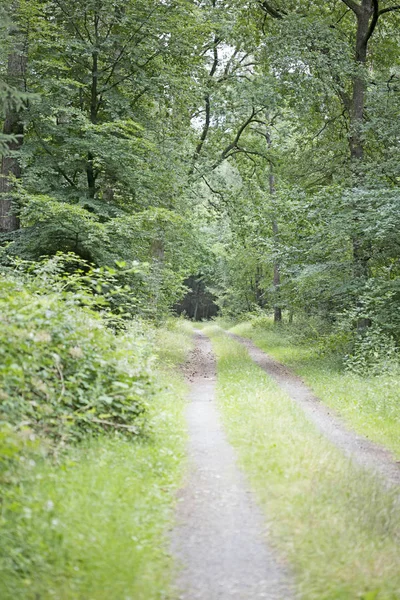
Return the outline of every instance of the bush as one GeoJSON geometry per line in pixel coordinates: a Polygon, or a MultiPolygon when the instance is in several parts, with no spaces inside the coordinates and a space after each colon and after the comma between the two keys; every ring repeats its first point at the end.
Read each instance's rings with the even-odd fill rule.
{"type": "Polygon", "coordinates": [[[382,375],[398,369],[398,352],[394,338],[384,332],[380,327],[375,325],[359,333],[355,339],[351,353],[345,355],[345,366],[348,371],[361,375],[382,375]]]}
{"type": "Polygon", "coordinates": [[[94,433],[105,429],[135,435],[143,429],[146,399],[153,389],[150,371],[151,355],[148,342],[137,327],[117,336],[106,325],[99,314],[82,305],[79,298],[65,292],[40,290],[31,284],[7,277],[0,282],[0,421],[11,423],[17,429],[27,428],[58,442],[67,442],[73,439],[79,439],[86,433],[94,433]]]}

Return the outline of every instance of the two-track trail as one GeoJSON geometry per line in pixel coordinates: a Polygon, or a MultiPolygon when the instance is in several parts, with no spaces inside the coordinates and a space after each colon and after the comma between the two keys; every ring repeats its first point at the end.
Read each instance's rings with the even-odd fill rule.
{"type": "Polygon", "coordinates": [[[393,459],[390,452],[360,435],[349,429],[339,417],[316,397],[300,378],[283,365],[264,352],[251,341],[231,333],[227,333],[230,337],[244,345],[253,361],[275,380],[294,402],[300,405],[309,420],[313,422],[322,435],[338,448],[356,464],[380,476],[383,484],[388,487],[400,486],[400,464],[393,459]]]}
{"type": "MultiPolygon", "coordinates": [[[[293,583],[287,569],[269,546],[266,519],[254,501],[245,477],[236,465],[235,452],[225,438],[215,401],[216,365],[210,340],[199,332],[195,336],[195,347],[185,368],[191,391],[187,410],[189,467],[186,482],[180,493],[177,512],[177,523],[172,536],[172,551],[181,567],[176,584],[180,600],[255,600],[263,598],[269,600],[289,600],[294,598],[293,583]]],[[[389,452],[352,431],[328,408],[316,398],[302,380],[284,366],[267,355],[249,340],[230,334],[232,338],[245,345],[253,361],[271,376],[293,401],[300,405],[307,417],[325,437],[357,465],[374,473],[385,487],[392,487],[396,491],[400,481],[400,468],[389,452]]]]}
{"type": "Polygon", "coordinates": [[[183,600],[290,600],[293,596],[290,589],[290,579],[283,566],[279,564],[273,551],[268,546],[265,518],[253,500],[246,481],[236,464],[234,451],[225,437],[214,400],[215,390],[215,363],[210,341],[198,332],[195,337],[196,344],[186,368],[191,387],[190,401],[187,411],[189,435],[189,454],[190,464],[188,476],[180,495],[178,506],[177,523],[172,535],[172,551],[182,567],[178,579],[179,598],[183,600]]]}

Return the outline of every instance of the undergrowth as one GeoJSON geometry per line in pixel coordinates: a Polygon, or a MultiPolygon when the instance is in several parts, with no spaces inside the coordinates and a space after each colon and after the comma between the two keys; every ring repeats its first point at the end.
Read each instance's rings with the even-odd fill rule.
{"type": "Polygon", "coordinates": [[[167,530],[171,522],[176,490],[182,474],[185,452],[184,399],[187,387],[174,368],[183,361],[190,346],[190,335],[182,324],[169,324],[158,330],[139,322],[124,323],[115,330],[116,320],[98,308],[99,298],[95,298],[96,310],[88,296],[62,289],[51,278],[46,288],[40,288],[37,278],[22,278],[15,275],[3,277],[0,286],[1,321],[0,416],[0,599],[5,600],[150,600],[170,597],[173,564],[168,554],[167,530]]]}
{"type": "Polygon", "coordinates": [[[152,391],[151,350],[146,332],[138,323],[134,323],[117,333],[109,326],[107,314],[96,311],[89,304],[90,296],[63,290],[58,281],[40,277],[23,278],[4,276],[0,284],[0,423],[8,423],[18,430],[31,431],[58,444],[67,444],[89,433],[93,434],[106,430],[118,430],[127,434],[139,434],[144,425],[146,406],[152,391]]]}

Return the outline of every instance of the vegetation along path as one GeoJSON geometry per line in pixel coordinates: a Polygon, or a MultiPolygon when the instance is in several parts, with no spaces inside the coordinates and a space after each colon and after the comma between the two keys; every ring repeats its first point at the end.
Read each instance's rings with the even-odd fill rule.
{"type": "Polygon", "coordinates": [[[283,365],[261,350],[250,340],[234,334],[227,332],[229,336],[243,344],[246,348],[252,360],[277,382],[282,389],[288,394],[290,398],[300,405],[309,419],[316,425],[320,432],[356,463],[379,474],[389,486],[400,485],[400,464],[394,460],[388,451],[355,432],[349,430],[335,414],[332,410],[323,405],[298,376],[293,373],[283,365]]]}
{"type": "Polygon", "coordinates": [[[265,535],[266,525],[261,512],[253,501],[246,482],[236,464],[234,451],[225,438],[214,401],[215,373],[215,361],[209,340],[200,333],[196,333],[195,339],[196,343],[186,368],[191,385],[190,403],[187,412],[189,439],[190,472],[178,504],[178,523],[173,533],[173,552],[183,567],[177,581],[181,593],[180,598],[185,600],[250,599],[288,600],[291,596],[287,576],[268,547],[265,535]]]}

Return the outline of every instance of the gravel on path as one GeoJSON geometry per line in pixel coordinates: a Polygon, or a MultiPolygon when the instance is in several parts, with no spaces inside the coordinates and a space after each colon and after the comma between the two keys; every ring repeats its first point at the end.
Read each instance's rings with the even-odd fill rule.
{"type": "Polygon", "coordinates": [[[382,477],[383,484],[391,488],[400,485],[400,465],[387,450],[349,429],[346,426],[336,413],[321,402],[311,391],[302,380],[286,367],[261,350],[250,340],[226,331],[226,334],[244,345],[253,361],[275,380],[278,384],[289,396],[292,400],[299,404],[307,416],[317,427],[319,431],[355,463],[369,470],[382,477]]]}
{"type": "Polygon", "coordinates": [[[284,566],[279,563],[267,542],[267,528],[264,517],[253,500],[246,481],[236,464],[234,451],[225,438],[214,401],[215,389],[215,363],[210,341],[200,333],[195,334],[196,345],[185,368],[191,387],[190,401],[187,411],[190,468],[184,488],[180,492],[177,513],[177,524],[172,533],[172,552],[182,567],[176,583],[180,600],[290,600],[293,596],[288,575],[284,566]]]}

